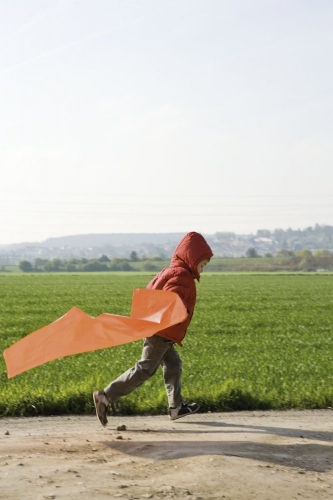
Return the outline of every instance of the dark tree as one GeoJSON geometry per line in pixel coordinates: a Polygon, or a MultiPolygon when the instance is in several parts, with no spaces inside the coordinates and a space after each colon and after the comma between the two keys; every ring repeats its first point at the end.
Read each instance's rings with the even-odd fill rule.
{"type": "Polygon", "coordinates": [[[132,251],[130,255],[130,260],[133,262],[137,262],[139,259],[137,253],[134,251],[132,251]]]}
{"type": "Polygon", "coordinates": [[[24,261],[20,261],[19,266],[20,269],[24,272],[31,272],[33,269],[32,265],[29,261],[23,260],[24,261]]]}
{"type": "Polygon", "coordinates": [[[255,248],[251,247],[246,251],[246,257],[249,258],[255,258],[259,257],[259,255],[255,248]]]}

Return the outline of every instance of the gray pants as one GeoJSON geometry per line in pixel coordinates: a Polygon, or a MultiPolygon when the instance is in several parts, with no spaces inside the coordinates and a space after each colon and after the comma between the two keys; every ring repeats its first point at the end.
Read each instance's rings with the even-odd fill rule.
{"type": "Polygon", "coordinates": [[[104,390],[107,397],[111,402],[115,402],[120,398],[132,392],[155,374],[159,366],[162,366],[164,380],[168,401],[169,407],[176,407],[182,403],[181,386],[182,362],[172,342],[164,338],[155,335],[144,339],[142,354],[141,359],[131,368],[125,372],[107,386],[104,390]]]}

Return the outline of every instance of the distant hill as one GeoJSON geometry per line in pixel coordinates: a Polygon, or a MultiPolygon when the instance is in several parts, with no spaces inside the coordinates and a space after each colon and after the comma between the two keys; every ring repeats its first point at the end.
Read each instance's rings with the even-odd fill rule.
{"type": "Polygon", "coordinates": [[[106,254],[109,258],[118,257],[129,257],[131,252],[135,251],[139,257],[148,256],[157,256],[167,258],[171,255],[180,239],[184,236],[184,233],[113,233],[109,234],[93,234],[75,235],[51,238],[41,242],[26,242],[9,245],[0,245],[0,265],[16,264],[22,260],[34,261],[35,258],[49,259],[58,258],[62,259],[81,258],[98,258],[106,254]]]}
{"type": "MultiPolygon", "coordinates": [[[[105,254],[108,258],[120,257],[128,258],[134,250],[139,257],[155,257],[169,258],[184,233],[111,233],[109,234],[87,234],[50,238],[42,242],[27,242],[10,245],[0,245],[0,265],[16,264],[22,260],[27,260],[33,262],[35,258],[49,259],[58,258],[62,259],[81,258],[98,258],[105,254]]],[[[333,253],[333,226],[322,226],[317,224],[302,230],[283,229],[269,230],[258,230],[255,234],[241,235],[231,232],[218,232],[212,235],[204,234],[215,255],[223,257],[239,257],[244,256],[249,248],[255,249],[258,254],[262,256],[269,254],[274,255],[281,249],[286,249],[292,251],[326,249],[333,253]]]]}
{"type": "Polygon", "coordinates": [[[90,247],[119,246],[129,246],[145,244],[163,245],[172,242],[179,241],[184,235],[184,233],[112,233],[110,234],[94,234],[76,235],[53,238],[50,238],[39,244],[39,246],[46,247],[83,247],[81,248],[90,247]]]}

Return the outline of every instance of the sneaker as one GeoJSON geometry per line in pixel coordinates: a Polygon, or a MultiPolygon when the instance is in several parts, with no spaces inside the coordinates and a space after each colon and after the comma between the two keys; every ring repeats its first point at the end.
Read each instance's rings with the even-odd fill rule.
{"type": "Polygon", "coordinates": [[[197,412],[200,407],[200,405],[196,403],[192,403],[186,404],[187,403],[182,403],[182,404],[178,406],[175,408],[169,408],[168,411],[168,416],[169,420],[175,420],[197,412]]]}
{"type": "Polygon", "coordinates": [[[107,412],[110,405],[110,403],[107,398],[104,392],[100,391],[95,391],[93,394],[93,399],[96,410],[96,415],[100,422],[105,427],[108,421],[107,418],[107,412]]]}

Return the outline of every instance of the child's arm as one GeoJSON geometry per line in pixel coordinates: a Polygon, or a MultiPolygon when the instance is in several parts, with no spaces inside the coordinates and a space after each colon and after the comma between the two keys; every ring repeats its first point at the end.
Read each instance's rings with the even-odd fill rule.
{"type": "Polygon", "coordinates": [[[190,306],[191,301],[190,298],[190,289],[187,280],[182,280],[177,277],[175,277],[168,280],[163,287],[163,290],[170,291],[178,294],[187,310],[188,314],[192,314],[194,312],[190,306]]]}
{"type": "Polygon", "coordinates": [[[168,267],[153,278],[147,286],[148,289],[156,289],[170,291],[177,293],[183,302],[188,314],[192,316],[194,308],[196,296],[196,290],[194,280],[187,270],[177,268],[177,269],[168,267]]]}

